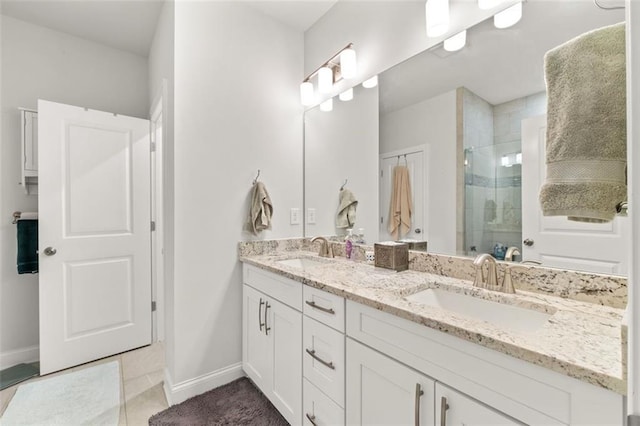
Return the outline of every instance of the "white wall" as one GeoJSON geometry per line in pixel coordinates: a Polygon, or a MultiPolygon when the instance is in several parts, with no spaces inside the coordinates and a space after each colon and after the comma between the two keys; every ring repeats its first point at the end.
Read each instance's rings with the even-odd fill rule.
{"type": "Polygon", "coordinates": [[[425,238],[428,242],[430,252],[453,254],[456,250],[456,149],[457,138],[456,89],[419,103],[391,112],[380,117],[380,154],[420,145],[428,145],[428,161],[426,168],[428,185],[426,190],[425,199],[428,220],[425,238]]]}
{"type": "Polygon", "coordinates": [[[174,370],[174,344],[175,340],[174,331],[174,314],[175,292],[173,267],[174,263],[174,93],[175,5],[174,1],[167,1],[164,5],[159,18],[149,55],[149,102],[152,103],[161,89],[162,81],[166,78],[168,95],[164,102],[166,107],[163,111],[163,198],[163,228],[164,236],[163,247],[164,269],[164,305],[165,321],[165,366],[172,375],[174,370]]]}
{"type": "Polygon", "coordinates": [[[241,372],[241,266],[237,258],[237,241],[254,238],[241,231],[247,215],[249,192],[258,168],[274,203],[273,229],[257,237],[263,239],[302,236],[302,225],[289,225],[289,208],[302,208],[302,108],[299,102],[298,88],[303,70],[303,34],[279,23],[239,2],[177,2],[175,12],[175,220],[174,369],[171,376],[174,403],[196,392],[223,383],[241,372]]]}
{"type": "Polygon", "coordinates": [[[354,229],[364,228],[366,239],[370,242],[378,241],[378,205],[379,193],[378,162],[379,130],[378,87],[366,89],[360,86],[354,89],[354,99],[345,103],[335,98],[332,112],[323,112],[317,107],[305,113],[305,207],[316,209],[316,224],[306,224],[306,236],[327,235],[346,235],[346,229],[336,229],[336,215],[339,202],[339,188],[348,180],[346,188],[352,191],[358,202],[354,229]]]}
{"type": "Polygon", "coordinates": [[[146,58],[121,51],[2,15],[2,98],[2,139],[0,145],[1,178],[0,228],[0,367],[27,360],[37,359],[38,331],[38,275],[17,275],[15,261],[16,257],[15,226],[11,224],[13,210],[37,211],[37,196],[27,196],[18,184],[20,180],[20,116],[17,107],[36,107],[38,98],[140,117],[148,116],[147,62],[146,58]]]}

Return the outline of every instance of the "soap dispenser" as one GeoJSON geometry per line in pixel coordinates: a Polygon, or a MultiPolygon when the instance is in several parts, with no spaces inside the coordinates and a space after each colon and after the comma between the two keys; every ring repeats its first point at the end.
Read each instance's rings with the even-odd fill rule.
{"type": "Polygon", "coordinates": [[[353,244],[354,238],[353,233],[353,229],[347,229],[347,235],[345,238],[345,250],[346,258],[348,259],[352,259],[353,251],[353,244]]]}

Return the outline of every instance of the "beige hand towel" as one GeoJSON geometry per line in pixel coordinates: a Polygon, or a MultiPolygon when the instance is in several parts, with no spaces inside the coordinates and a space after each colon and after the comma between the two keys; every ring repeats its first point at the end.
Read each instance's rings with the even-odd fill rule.
{"type": "Polygon", "coordinates": [[[262,182],[256,182],[252,189],[251,202],[248,219],[246,224],[245,229],[257,235],[262,231],[266,229],[271,229],[271,221],[273,210],[273,206],[265,186],[262,182]]]}
{"type": "Polygon", "coordinates": [[[396,166],[394,169],[393,183],[389,215],[388,230],[394,239],[398,240],[408,233],[411,227],[412,205],[412,196],[409,175],[409,169],[405,166],[396,166]]]}
{"type": "Polygon", "coordinates": [[[340,229],[351,228],[354,226],[356,218],[356,210],[358,202],[353,193],[347,189],[341,189],[339,195],[339,205],[336,220],[336,228],[340,229]]]}
{"type": "Polygon", "coordinates": [[[627,201],[626,174],[626,110],[625,27],[622,23],[585,33],[548,52],[545,57],[545,70],[548,98],[548,115],[546,149],[547,177],[540,193],[541,207],[545,216],[567,216],[571,220],[593,222],[605,222],[613,219],[618,202],[627,201]]]}

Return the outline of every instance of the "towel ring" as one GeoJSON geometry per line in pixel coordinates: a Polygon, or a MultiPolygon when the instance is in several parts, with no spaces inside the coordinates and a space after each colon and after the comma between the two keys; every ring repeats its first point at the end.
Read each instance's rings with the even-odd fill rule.
{"type": "Polygon", "coordinates": [[[346,185],[348,181],[348,179],[345,179],[345,181],[341,187],[340,186],[340,191],[342,191],[346,185]]]}
{"type": "Polygon", "coordinates": [[[253,185],[255,185],[256,184],[258,179],[260,175],[260,170],[259,168],[256,176],[253,181],[253,185]]]}

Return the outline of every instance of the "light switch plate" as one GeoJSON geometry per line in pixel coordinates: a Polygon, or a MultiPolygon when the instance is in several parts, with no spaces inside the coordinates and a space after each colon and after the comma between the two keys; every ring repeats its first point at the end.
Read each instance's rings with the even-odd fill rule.
{"type": "Polygon", "coordinates": [[[290,224],[293,225],[299,225],[300,223],[300,209],[298,208],[291,208],[290,211],[290,224]]]}
{"type": "Polygon", "coordinates": [[[308,208],[307,211],[307,224],[315,224],[316,222],[316,209],[314,208],[308,208]]]}

